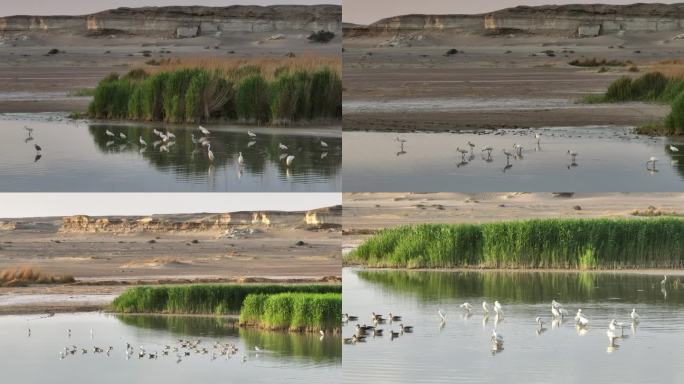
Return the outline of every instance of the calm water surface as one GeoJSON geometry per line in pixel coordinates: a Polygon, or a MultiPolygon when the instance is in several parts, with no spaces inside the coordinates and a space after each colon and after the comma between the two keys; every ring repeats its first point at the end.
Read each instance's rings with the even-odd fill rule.
{"type": "Polygon", "coordinates": [[[653,138],[633,134],[631,127],[608,126],[604,127],[556,127],[537,129],[511,129],[494,131],[426,133],[344,132],[344,185],[346,191],[457,191],[464,192],[527,190],[552,192],[557,191],[680,191],[684,186],[684,138],[653,138]],[[512,156],[508,161],[502,150],[513,152],[513,144],[523,145],[522,156],[512,156]],[[645,165],[652,155],[659,159],[654,170],[645,165]],[[463,156],[456,149],[470,150],[469,141],[476,145],[474,151],[463,156]],[[488,146],[494,147],[490,157],[481,149],[488,146]],[[577,153],[575,162],[567,155],[568,149],[577,153]],[[541,133],[542,137],[538,147],[534,133],[541,133]],[[670,144],[682,149],[676,153],[670,150],[670,144]],[[396,141],[397,137],[407,141],[402,145],[396,141]]]}
{"type": "MultiPolygon", "coordinates": [[[[475,272],[372,271],[345,268],[343,298],[344,311],[360,317],[360,323],[370,324],[371,312],[382,313],[386,318],[388,312],[403,316],[402,322],[415,327],[414,332],[401,335],[397,338],[369,336],[366,342],[343,346],[345,382],[404,383],[505,383],[671,383],[684,381],[684,352],[681,347],[684,342],[684,285],[671,278],[665,290],[661,290],[661,277],[631,274],[575,273],[475,272]],[[501,301],[505,317],[496,324],[497,332],[504,336],[504,350],[492,354],[490,339],[495,323],[494,315],[485,319],[481,306],[483,299],[488,302],[501,301]],[[609,348],[606,332],[612,318],[627,325],[616,349],[609,348]],[[552,323],[550,310],[552,298],[561,302],[570,314],[563,323],[552,323]],[[580,306],[590,322],[586,330],[578,330],[573,321],[574,314],[580,306]],[[635,306],[642,321],[632,329],[630,313],[635,306]],[[470,302],[474,307],[470,316],[465,316],[459,304],[470,302]],[[539,315],[547,322],[540,333],[535,321],[539,315]],[[447,323],[440,325],[439,308],[447,312],[447,323]]],[[[344,338],[353,335],[356,322],[350,322],[343,327],[344,338]]],[[[386,334],[390,329],[398,331],[400,326],[395,322],[381,325],[386,334]]]]}
{"type": "Polygon", "coordinates": [[[281,382],[292,383],[312,383],[324,376],[328,382],[339,382],[342,358],[339,338],[331,336],[320,339],[318,334],[303,335],[291,333],[236,329],[224,318],[156,316],[119,316],[96,313],[58,314],[49,318],[42,318],[38,315],[0,317],[0,338],[3,346],[0,350],[0,359],[4,382],[27,383],[69,383],[95,381],[99,383],[149,382],[154,383],[216,383],[220,382],[267,383],[281,382]],[[201,341],[198,347],[209,349],[206,354],[193,351],[185,357],[183,348],[166,356],[162,354],[165,345],[179,346],[178,339],[201,341]],[[229,343],[237,346],[238,352],[229,358],[219,355],[214,358],[214,346],[217,342],[224,344],[229,343]],[[141,344],[147,352],[160,354],[156,359],[137,357],[141,344]],[[60,359],[60,352],[75,345],[79,350],[60,359]],[[101,347],[106,351],[109,345],[114,347],[110,353],[92,353],[95,346],[101,347]],[[128,359],[125,352],[127,342],[136,350],[128,359]],[[70,338],[67,333],[67,328],[73,330],[70,338]],[[87,354],[82,354],[81,348],[87,349],[87,354]]]}
{"type": "Polygon", "coordinates": [[[263,128],[220,125],[206,127],[211,131],[210,141],[215,160],[210,164],[206,147],[193,143],[192,134],[198,139],[201,135],[196,126],[182,126],[154,124],[108,124],[68,120],[56,114],[2,114],[0,118],[0,191],[111,191],[134,192],[138,191],[165,192],[249,191],[264,192],[331,192],[340,190],[341,178],[341,134],[339,128],[263,128]],[[153,132],[154,128],[160,130],[166,129],[176,135],[176,139],[165,146],[153,132]],[[286,155],[294,155],[295,159],[291,167],[285,166],[286,155]],[[250,138],[247,134],[248,128],[257,133],[256,138],[250,138]],[[243,153],[244,163],[241,167],[238,162],[239,151],[243,153]],[[33,147],[36,143],[43,148],[39,154],[33,147]],[[139,141],[141,135],[148,145],[143,147],[139,141]],[[24,126],[32,128],[33,132],[29,135],[24,126]],[[107,130],[115,134],[115,139],[107,135],[107,130]],[[289,148],[285,150],[279,148],[280,142],[289,148]],[[328,148],[322,147],[321,140],[327,144],[328,148]],[[126,139],[119,137],[122,132],[126,139]]]}

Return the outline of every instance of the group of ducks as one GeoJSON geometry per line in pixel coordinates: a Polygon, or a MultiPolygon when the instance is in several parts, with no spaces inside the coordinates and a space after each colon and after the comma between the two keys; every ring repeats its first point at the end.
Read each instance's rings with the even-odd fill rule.
{"type": "MultiPolygon", "coordinates": [[[[520,144],[514,143],[511,150],[504,148],[501,150],[506,157],[506,165],[503,171],[505,172],[513,166],[510,163],[510,158],[518,159],[522,159],[525,148],[520,144]]],[[[460,167],[466,165],[475,158],[474,153],[476,147],[475,143],[468,141],[467,145],[469,149],[457,147],[457,152],[461,154],[461,162],[456,166],[460,167]]],[[[488,162],[493,162],[492,155],[494,147],[490,146],[486,146],[480,149],[482,155],[482,159],[488,162]]],[[[569,150],[565,153],[569,158],[570,162],[567,169],[578,165],[576,161],[578,154],[575,150],[569,150]]],[[[651,172],[657,172],[656,166],[656,162],[660,160],[653,156],[646,162],[646,169],[651,172]]],[[[397,154],[397,156],[405,154],[404,145],[407,141],[405,138],[397,137],[394,140],[400,144],[400,150],[397,154]]],[[[542,133],[535,133],[536,145],[537,150],[541,149],[541,143],[542,133]]],[[[670,143],[669,150],[674,153],[678,153],[679,149],[670,143]]]]}
{"type": "MultiPolygon", "coordinates": [[[[217,341],[213,344],[209,346],[205,346],[200,339],[194,340],[182,339],[178,339],[176,344],[172,345],[165,345],[154,351],[149,351],[142,344],[138,347],[137,351],[130,343],[126,342],[125,353],[126,360],[133,358],[155,360],[161,357],[176,356],[176,363],[181,363],[183,359],[192,355],[205,355],[210,356],[212,362],[220,358],[230,359],[239,352],[238,346],[232,343],[221,343],[217,341]]],[[[70,345],[59,351],[59,359],[62,360],[72,356],[92,354],[94,355],[101,354],[109,358],[114,348],[112,345],[105,347],[93,346],[92,349],[70,345]]],[[[72,333],[71,329],[66,329],[67,337],[71,339],[72,333]]],[[[243,353],[241,358],[242,362],[247,362],[247,355],[243,353]]],[[[256,354],[262,351],[257,345],[254,348],[256,354]]],[[[32,333],[29,327],[26,334],[31,337],[32,333]]],[[[90,329],[90,336],[93,340],[93,329],[90,329]]]]}
{"type": "MultiPolygon", "coordinates": [[[[389,330],[390,340],[397,338],[401,335],[413,332],[413,326],[404,325],[401,316],[395,315],[390,312],[387,318],[385,318],[380,314],[372,312],[371,319],[373,325],[359,324],[357,323],[355,327],[355,333],[349,338],[343,338],[344,344],[355,344],[361,342],[365,342],[367,337],[370,335],[373,337],[380,337],[384,335],[384,329],[380,328],[380,325],[388,323],[399,322],[399,331],[395,331],[390,328],[389,330]]],[[[342,321],[346,323],[358,321],[358,316],[355,316],[344,313],[342,316],[342,321]]]]}
{"type": "MultiPolygon", "coordinates": [[[[34,159],[34,163],[38,161],[42,158],[42,147],[34,142],[34,148],[36,152],[34,159]]],[[[27,143],[34,140],[34,138],[32,135],[34,129],[27,126],[24,126],[24,130],[28,131],[27,132],[27,136],[23,142],[27,143]]]]}

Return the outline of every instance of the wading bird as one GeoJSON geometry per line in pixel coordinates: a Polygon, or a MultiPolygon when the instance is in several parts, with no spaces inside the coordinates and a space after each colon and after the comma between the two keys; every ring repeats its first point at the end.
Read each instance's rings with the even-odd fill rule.
{"type": "Polygon", "coordinates": [[[278,145],[281,150],[287,150],[288,148],[287,146],[281,143],[278,144],[278,145]]]}
{"type": "Polygon", "coordinates": [[[649,159],[646,163],[646,165],[647,169],[651,170],[651,167],[650,169],[649,164],[652,164],[652,170],[656,170],[656,162],[659,160],[655,157],[653,156],[649,158],[649,159]]]}
{"type": "Polygon", "coordinates": [[[488,152],[488,157],[491,157],[491,152],[493,151],[493,147],[491,146],[487,146],[482,149],[482,152],[488,152]]]}
{"type": "Polygon", "coordinates": [[[119,135],[121,139],[126,140],[127,136],[122,132],[120,132],[119,135]]]}
{"type": "Polygon", "coordinates": [[[247,132],[248,136],[254,138],[252,137],[256,137],[256,135],[253,131],[249,130],[247,132]]]}
{"type": "Polygon", "coordinates": [[[289,167],[291,166],[295,158],[295,156],[294,155],[290,155],[286,157],[286,166],[289,167]]]}
{"type": "Polygon", "coordinates": [[[241,152],[239,152],[239,154],[238,161],[239,165],[243,165],[244,161],[244,159],[241,152]]]}
{"type": "Polygon", "coordinates": [[[633,309],[630,316],[631,316],[631,318],[634,322],[638,322],[640,317],[636,311],[636,310],[634,307],[633,309]]]}
{"type": "Polygon", "coordinates": [[[106,130],[105,133],[106,135],[111,137],[115,137],[115,134],[112,132],[108,130],[106,130]]]}
{"type": "Polygon", "coordinates": [[[325,142],[321,140],[320,143],[322,148],[328,148],[328,144],[325,142]]]}
{"type": "Polygon", "coordinates": [[[447,318],[446,312],[445,312],[441,309],[438,310],[438,315],[440,316],[441,322],[446,322],[447,318]]]}
{"type": "Polygon", "coordinates": [[[574,151],[568,150],[567,153],[571,158],[573,165],[576,161],[576,158],[578,154],[578,153],[574,151]]]}
{"type": "Polygon", "coordinates": [[[213,151],[211,149],[211,144],[209,143],[207,147],[207,152],[209,161],[213,163],[215,158],[213,151]]]}
{"type": "Polygon", "coordinates": [[[669,147],[670,151],[675,152],[679,152],[679,149],[673,145],[669,145],[669,147]]]}
{"type": "Polygon", "coordinates": [[[142,136],[139,137],[139,142],[141,146],[146,147],[147,145],[146,141],[142,138],[142,136]]]}
{"type": "Polygon", "coordinates": [[[202,126],[201,125],[197,128],[206,136],[209,136],[210,135],[210,131],[202,126]]]}

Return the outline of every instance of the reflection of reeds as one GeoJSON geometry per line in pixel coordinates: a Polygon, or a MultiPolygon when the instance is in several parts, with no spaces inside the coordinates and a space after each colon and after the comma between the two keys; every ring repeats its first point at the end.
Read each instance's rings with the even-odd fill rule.
{"type": "Polygon", "coordinates": [[[256,284],[252,285],[222,284],[195,284],[191,285],[153,287],[149,286],[136,287],[129,289],[116,298],[112,304],[113,310],[118,312],[133,313],[164,313],[187,314],[237,314],[242,306],[244,300],[250,294],[271,294],[287,292],[324,293],[334,292],[340,293],[342,288],[338,285],[313,284],[309,285],[276,285],[256,284]]]}
{"type": "MultiPolygon", "coordinates": [[[[457,272],[439,271],[377,270],[360,270],[355,272],[361,280],[396,294],[410,295],[425,300],[465,298],[469,300],[476,297],[481,297],[487,300],[496,299],[503,302],[534,303],[549,302],[553,299],[568,302],[602,301],[619,298],[624,302],[639,302],[656,300],[661,301],[662,296],[658,282],[663,277],[640,274],[621,274],[586,272],[571,273],[507,271],[461,271],[457,272]]],[[[668,303],[679,306],[684,300],[684,292],[674,289],[669,292],[668,303]]]]}
{"type": "Polygon", "coordinates": [[[18,267],[14,269],[7,269],[0,271],[0,285],[7,286],[18,286],[30,284],[57,284],[72,283],[76,280],[71,276],[57,276],[44,273],[30,267],[18,267]]]}
{"type": "Polygon", "coordinates": [[[313,331],[326,330],[339,330],[340,318],[342,311],[342,299],[340,293],[290,293],[275,294],[254,294],[246,296],[240,315],[241,324],[250,325],[275,330],[313,331]]]}
{"type": "Polygon", "coordinates": [[[289,123],[295,121],[318,119],[339,119],[341,115],[341,83],[339,61],[327,58],[306,57],[302,58],[242,60],[184,61],[162,65],[159,70],[149,73],[136,69],[121,77],[115,74],[109,75],[100,82],[94,91],[93,100],[89,106],[89,115],[94,118],[178,122],[196,122],[214,120],[238,119],[245,122],[268,123],[289,123]]]}
{"type": "Polygon", "coordinates": [[[384,230],[366,241],[347,257],[351,261],[373,266],[400,267],[427,267],[542,268],[599,268],[680,267],[684,265],[684,220],[673,218],[647,219],[551,219],[490,223],[477,225],[463,224],[427,224],[415,226],[405,226],[384,230]]]}

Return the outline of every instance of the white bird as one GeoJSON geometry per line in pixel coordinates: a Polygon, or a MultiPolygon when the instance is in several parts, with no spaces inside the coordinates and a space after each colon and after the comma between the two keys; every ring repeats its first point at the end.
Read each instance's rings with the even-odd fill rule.
{"type": "Polygon", "coordinates": [[[238,162],[241,166],[244,163],[244,159],[241,152],[239,152],[238,162]]]}
{"type": "Polygon", "coordinates": [[[445,312],[441,309],[438,310],[438,314],[440,317],[442,322],[446,322],[447,317],[446,312],[445,312]]]}
{"type": "Polygon", "coordinates": [[[321,147],[326,148],[328,148],[328,144],[325,142],[321,140],[320,142],[321,146],[321,147]]]}
{"type": "Polygon", "coordinates": [[[537,141],[537,145],[541,144],[540,143],[541,138],[542,134],[540,133],[535,133],[535,137],[537,141]]]}
{"type": "Polygon", "coordinates": [[[210,135],[210,131],[202,126],[201,125],[197,128],[206,136],[209,136],[210,135]]]}
{"type": "Polygon", "coordinates": [[[578,153],[574,151],[568,150],[567,153],[570,157],[571,156],[573,164],[576,160],[576,156],[577,158],[578,153]]]}
{"type": "Polygon", "coordinates": [[[256,135],[253,131],[249,130],[248,129],[247,133],[249,137],[256,137],[256,135]]]}
{"type": "Polygon", "coordinates": [[[472,306],[467,301],[459,306],[460,307],[464,309],[468,312],[470,312],[472,310],[472,306]]]}
{"type": "Polygon", "coordinates": [[[176,138],[175,134],[174,134],[170,132],[169,131],[166,135],[167,138],[169,139],[173,138],[174,139],[176,138]]]}
{"type": "Polygon", "coordinates": [[[24,126],[24,129],[27,131],[29,136],[31,136],[32,133],[34,129],[27,126],[24,126]]]}
{"type": "Polygon", "coordinates": [[[119,134],[120,138],[125,140],[127,137],[123,132],[120,132],[119,134]]]}
{"type": "Polygon", "coordinates": [[[408,141],[404,138],[396,137],[395,140],[396,141],[402,144],[403,144],[408,141]]]}
{"type": "Polygon", "coordinates": [[[293,155],[288,155],[286,159],[286,163],[287,167],[290,167],[293,162],[295,158],[295,156],[293,155]]]}
{"type": "Polygon", "coordinates": [[[105,131],[105,132],[107,136],[114,137],[115,137],[115,134],[112,132],[108,130],[105,131]]]}
{"type": "Polygon", "coordinates": [[[502,308],[501,304],[497,301],[495,301],[494,306],[495,313],[496,312],[498,312],[502,310],[502,308]]]}
{"type": "Polygon", "coordinates": [[[655,170],[656,162],[659,160],[655,157],[653,156],[649,158],[650,159],[646,162],[647,168],[650,163],[654,164],[653,165],[653,167],[655,170]]]}
{"type": "Polygon", "coordinates": [[[472,152],[475,146],[475,144],[470,141],[468,141],[467,144],[469,145],[471,152],[472,152]]]}
{"type": "Polygon", "coordinates": [[[619,338],[615,333],[613,330],[610,330],[606,331],[606,334],[609,339],[609,345],[610,347],[614,347],[615,345],[615,340],[619,338]]]}
{"type": "Polygon", "coordinates": [[[578,325],[583,327],[588,325],[589,321],[582,313],[582,310],[580,309],[579,308],[575,318],[575,319],[578,325]]]}
{"type": "Polygon", "coordinates": [[[458,147],[457,148],[456,150],[462,154],[462,156],[466,157],[464,156],[469,153],[469,151],[465,149],[462,149],[458,147]]]}
{"type": "Polygon", "coordinates": [[[636,311],[634,307],[631,313],[631,317],[633,321],[638,322],[640,317],[636,311]]]}
{"type": "Polygon", "coordinates": [[[679,149],[673,145],[669,145],[669,147],[670,151],[675,152],[679,152],[679,149]]]}
{"type": "Polygon", "coordinates": [[[278,145],[281,150],[287,150],[288,148],[287,146],[281,143],[278,144],[278,145]]]}
{"type": "Polygon", "coordinates": [[[213,163],[213,162],[215,158],[213,151],[211,151],[211,144],[208,144],[208,150],[207,148],[208,157],[209,161],[213,163]]]}
{"type": "Polygon", "coordinates": [[[513,147],[516,152],[518,156],[520,156],[522,155],[523,147],[522,145],[515,143],[513,146],[513,147]]]}
{"type": "Polygon", "coordinates": [[[662,286],[666,285],[667,279],[667,275],[664,275],[664,279],[660,282],[661,286],[662,286]]]}
{"type": "Polygon", "coordinates": [[[561,316],[561,314],[558,308],[552,305],[552,307],[551,311],[554,318],[562,317],[561,316]]]}
{"type": "Polygon", "coordinates": [[[491,156],[491,152],[493,151],[493,147],[491,146],[487,146],[482,149],[482,152],[488,152],[488,156],[491,156]]]}
{"type": "Polygon", "coordinates": [[[489,314],[489,310],[488,305],[486,301],[483,301],[482,303],[482,307],[485,315],[487,315],[489,314]]]}
{"type": "Polygon", "coordinates": [[[541,329],[543,326],[544,322],[542,318],[540,317],[536,317],[535,322],[536,320],[536,322],[539,326],[541,329]]]}
{"type": "Polygon", "coordinates": [[[155,128],[154,127],[153,132],[154,134],[160,137],[161,137],[162,133],[163,132],[159,131],[155,128]]]}
{"type": "Polygon", "coordinates": [[[147,146],[147,143],[146,142],[142,137],[141,135],[139,138],[140,145],[143,146],[147,146]]]}
{"type": "Polygon", "coordinates": [[[494,329],[492,333],[491,342],[492,340],[493,346],[492,344],[493,349],[497,350],[502,348],[504,343],[503,336],[499,334],[498,335],[495,329],[494,329]]]}
{"type": "Polygon", "coordinates": [[[513,154],[509,151],[505,149],[502,149],[502,151],[507,158],[507,163],[509,159],[513,154]]]}

